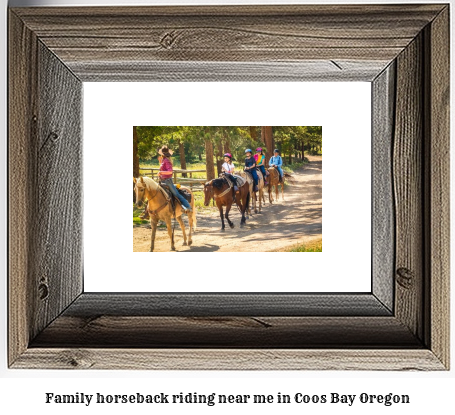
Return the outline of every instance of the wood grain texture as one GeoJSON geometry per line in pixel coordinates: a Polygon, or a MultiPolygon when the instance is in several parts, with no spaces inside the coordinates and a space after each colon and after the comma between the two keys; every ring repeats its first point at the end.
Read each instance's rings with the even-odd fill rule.
{"type": "MultiPolygon", "coordinates": [[[[178,7],[90,8],[89,12],[74,8],[64,8],[14,9],[32,30],[36,31],[41,40],[83,80],[93,79],[93,76],[83,77],[93,72],[93,62],[112,63],[111,70],[125,62],[142,64],[153,62],[295,62],[318,60],[316,75],[321,76],[321,71],[328,67],[328,74],[334,71],[332,61],[377,61],[377,73],[399,54],[404,47],[432,20],[441,9],[441,5],[359,6],[345,5],[334,8],[329,6],[296,5],[292,6],[178,7]]],[[[360,70],[353,78],[365,78],[364,70],[354,66],[349,72],[360,70]]],[[[104,71],[104,76],[118,77],[122,72],[104,71]]],[[[342,63],[339,70],[344,71],[342,63]]]]}
{"type": "Polygon", "coordinates": [[[450,312],[450,151],[450,64],[449,43],[450,35],[449,9],[447,6],[431,24],[431,29],[429,43],[427,51],[430,55],[429,64],[429,77],[430,99],[427,111],[428,128],[430,140],[425,139],[425,149],[429,155],[428,159],[429,186],[426,190],[428,199],[426,214],[427,223],[430,227],[427,254],[430,262],[428,284],[430,298],[426,300],[430,314],[430,346],[434,353],[448,369],[450,365],[450,322],[449,318],[450,312]]]}
{"type": "Polygon", "coordinates": [[[10,13],[10,117],[9,121],[10,193],[10,253],[9,366],[16,368],[206,369],[341,369],[442,370],[449,367],[448,240],[448,129],[448,9],[446,5],[380,5],[334,6],[58,8],[16,9],[10,13]],[[382,162],[374,165],[376,188],[390,193],[390,161],[392,166],[395,213],[395,285],[390,288],[390,247],[391,197],[385,194],[374,202],[373,211],[385,211],[379,222],[373,222],[374,249],[384,249],[373,264],[373,294],[268,296],[227,296],[224,304],[217,296],[149,295],[83,294],[73,302],[82,289],[80,188],[81,182],[80,80],[110,81],[250,81],[333,80],[373,80],[373,133],[381,139],[373,144],[374,153],[379,151],[382,162]],[[386,150],[393,126],[392,161],[386,150]],[[387,257],[386,263],[379,263],[381,254],[387,257]],[[38,220],[33,216],[37,204],[38,220]]]}
{"type": "Polygon", "coordinates": [[[393,62],[380,74],[376,78],[372,84],[372,292],[389,310],[393,310],[395,250],[395,221],[392,168],[392,149],[394,133],[395,95],[395,63],[393,62]]]}
{"type": "Polygon", "coordinates": [[[64,313],[64,316],[91,318],[98,315],[121,316],[192,316],[196,317],[239,316],[245,317],[253,315],[270,316],[391,316],[391,312],[372,294],[250,294],[174,293],[170,294],[162,293],[151,294],[143,293],[136,294],[118,293],[84,293],[76,299],[64,313]]]}
{"type": "Polygon", "coordinates": [[[192,62],[154,61],[150,62],[134,61],[111,61],[75,62],[71,64],[71,68],[83,82],[112,82],[121,81],[148,82],[263,82],[340,81],[372,81],[388,62],[384,61],[357,61],[337,59],[339,60],[319,60],[291,62],[192,62]]]}
{"type": "Polygon", "coordinates": [[[51,369],[103,369],[128,370],[132,369],[145,370],[364,370],[427,371],[444,370],[444,366],[430,350],[352,350],[334,349],[288,350],[270,349],[254,350],[230,349],[222,350],[168,349],[136,350],[132,349],[74,348],[29,348],[12,367],[20,369],[39,368],[45,367],[51,369]]]}
{"type": "Polygon", "coordinates": [[[423,87],[422,64],[423,38],[421,33],[400,55],[397,59],[397,78],[395,132],[393,154],[393,168],[396,222],[395,294],[395,315],[421,340],[423,336],[423,283],[424,279],[423,264],[423,247],[422,208],[423,204],[422,189],[422,152],[423,130],[423,87]]]}
{"type": "Polygon", "coordinates": [[[258,349],[269,348],[282,348],[299,349],[320,347],[333,348],[422,348],[421,344],[409,330],[393,317],[268,317],[260,316],[238,317],[225,316],[219,317],[194,317],[112,316],[101,314],[85,317],[61,316],[38,335],[29,347],[111,347],[134,348],[254,348],[258,349]]]}
{"type": "Polygon", "coordinates": [[[39,77],[38,83],[39,99],[38,136],[35,144],[37,161],[37,174],[33,184],[35,191],[34,197],[29,203],[35,202],[35,214],[33,220],[34,244],[33,248],[34,266],[31,277],[38,288],[38,300],[35,304],[32,338],[61,313],[82,291],[82,119],[82,84],[49,49],[39,42],[38,47],[39,77]]]}
{"type": "Polygon", "coordinates": [[[36,173],[35,156],[32,143],[36,138],[37,126],[37,80],[36,35],[24,26],[23,22],[13,14],[9,13],[9,82],[8,95],[10,106],[8,132],[9,180],[8,184],[9,194],[8,210],[9,214],[9,253],[8,257],[9,278],[8,282],[9,326],[8,360],[10,364],[22,353],[26,350],[29,341],[30,329],[34,316],[34,301],[36,297],[36,286],[31,283],[29,276],[33,265],[30,260],[30,251],[33,246],[31,227],[33,205],[27,202],[33,199],[33,188],[28,184],[33,183],[36,173]]]}

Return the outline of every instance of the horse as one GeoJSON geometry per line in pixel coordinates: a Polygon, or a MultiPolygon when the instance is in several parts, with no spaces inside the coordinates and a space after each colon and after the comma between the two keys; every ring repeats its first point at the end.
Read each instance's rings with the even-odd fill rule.
{"type": "Polygon", "coordinates": [[[274,167],[270,167],[268,168],[269,174],[269,178],[268,189],[269,201],[271,205],[273,201],[272,191],[273,193],[273,186],[275,186],[276,198],[277,202],[279,197],[278,192],[278,187],[280,184],[281,188],[281,192],[282,200],[284,200],[284,176],[281,182],[280,180],[280,176],[278,170],[274,167]]]}
{"type": "Polygon", "coordinates": [[[174,204],[176,205],[174,210],[171,199],[162,187],[152,179],[147,177],[141,177],[137,179],[133,178],[135,184],[136,206],[141,209],[146,198],[148,201],[148,211],[150,215],[151,227],[152,231],[150,252],[154,252],[154,246],[158,220],[163,220],[166,224],[169,237],[171,241],[171,250],[175,252],[174,233],[172,229],[172,218],[174,217],[178,222],[182,230],[184,241],[183,246],[192,245],[192,232],[196,229],[197,221],[194,196],[189,188],[181,187],[191,194],[191,200],[190,204],[192,212],[188,213],[189,225],[190,229],[188,239],[186,235],[185,226],[182,219],[183,210],[178,202],[174,204]]]}
{"type": "Polygon", "coordinates": [[[231,229],[234,228],[234,223],[229,218],[229,212],[235,199],[235,201],[242,215],[240,227],[243,227],[246,221],[245,213],[250,204],[250,195],[248,183],[246,182],[241,186],[239,186],[239,190],[235,194],[231,183],[226,178],[222,177],[220,178],[212,180],[204,184],[204,194],[205,196],[204,205],[208,206],[212,198],[214,199],[219,210],[222,226],[221,231],[225,230],[224,216],[225,217],[231,229]],[[226,210],[223,217],[223,206],[226,206],[226,210]]]}
{"type": "Polygon", "coordinates": [[[256,192],[253,191],[254,185],[253,180],[251,175],[243,171],[242,171],[238,174],[249,183],[250,192],[252,196],[253,194],[252,201],[253,199],[254,212],[257,213],[261,211],[262,207],[262,200],[263,202],[263,199],[265,204],[265,199],[263,190],[264,186],[264,182],[261,171],[257,171],[258,176],[259,180],[258,181],[259,203],[259,211],[257,207],[257,202],[258,198],[256,192]]]}

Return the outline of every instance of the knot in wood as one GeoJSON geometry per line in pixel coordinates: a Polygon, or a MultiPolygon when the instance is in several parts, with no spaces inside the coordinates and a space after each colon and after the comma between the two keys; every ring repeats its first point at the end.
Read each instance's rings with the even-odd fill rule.
{"type": "Polygon", "coordinates": [[[55,132],[51,132],[48,137],[52,142],[54,142],[58,141],[59,137],[59,135],[55,132]]]}
{"type": "Polygon", "coordinates": [[[174,30],[173,32],[169,32],[167,33],[161,38],[160,43],[161,46],[166,49],[170,49],[174,43],[178,35],[174,30]]]}
{"type": "Polygon", "coordinates": [[[41,282],[38,287],[38,291],[39,297],[43,301],[47,299],[49,295],[49,288],[46,282],[41,282]]]}
{"type": "Polygon", "coordinates": [[[398,268],[396,272],[396,282],[402,287],[406,289],[410,289],[413,285],[414,279],[414,274],[409,269],[405,268],[398,268]]]}

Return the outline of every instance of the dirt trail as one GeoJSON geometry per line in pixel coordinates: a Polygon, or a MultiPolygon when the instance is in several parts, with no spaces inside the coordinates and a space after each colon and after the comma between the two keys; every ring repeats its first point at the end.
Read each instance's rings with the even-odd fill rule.
{"type": "MultiPolygon", "coordinates": [[[[266,194],[266,203],[261,213],[255,214],[248,219],[245,228],[240,228],[240,214],[234,205],[229,216],[236,226],[231,230],[227,224],[224,232],[220,231],[221,223],[218,211],[198,214],[198,227],[196,233],[193,233],[193,243],[191,247],[183,246],[183,239],[181,231],[177,223],[175,234],[175,243],[177,251],[205,252],[267,252],[282,249],[303,243],[307,243],[322,237],[322,156],[309,156],[310,163],[301,170],[295,172],[293,176],[295,180],[293,185],[289,185],[284,192],[284,202],[281,198],[281,191],[279,200],[270,205],[266,194]]],[[[138,252],[147,252],[150,248],[151,231],[149,224],[142,227],[133,227],[133,251],[138,252]]],[[[156,233],[155,252],[170,251],[170,241],[165,228],[160,228],[156,233]]]]}

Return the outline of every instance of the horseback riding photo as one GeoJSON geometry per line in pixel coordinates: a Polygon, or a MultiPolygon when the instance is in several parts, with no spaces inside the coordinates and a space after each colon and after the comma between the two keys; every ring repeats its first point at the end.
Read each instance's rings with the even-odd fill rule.
{"type": "Polygon", "coordinates": [[[277,127],[265,126],[233,127],[197,126],[133,126],[133,252],[161,252],[172,251],[195,252],[322,252],[322,126],[277,127]]]}

